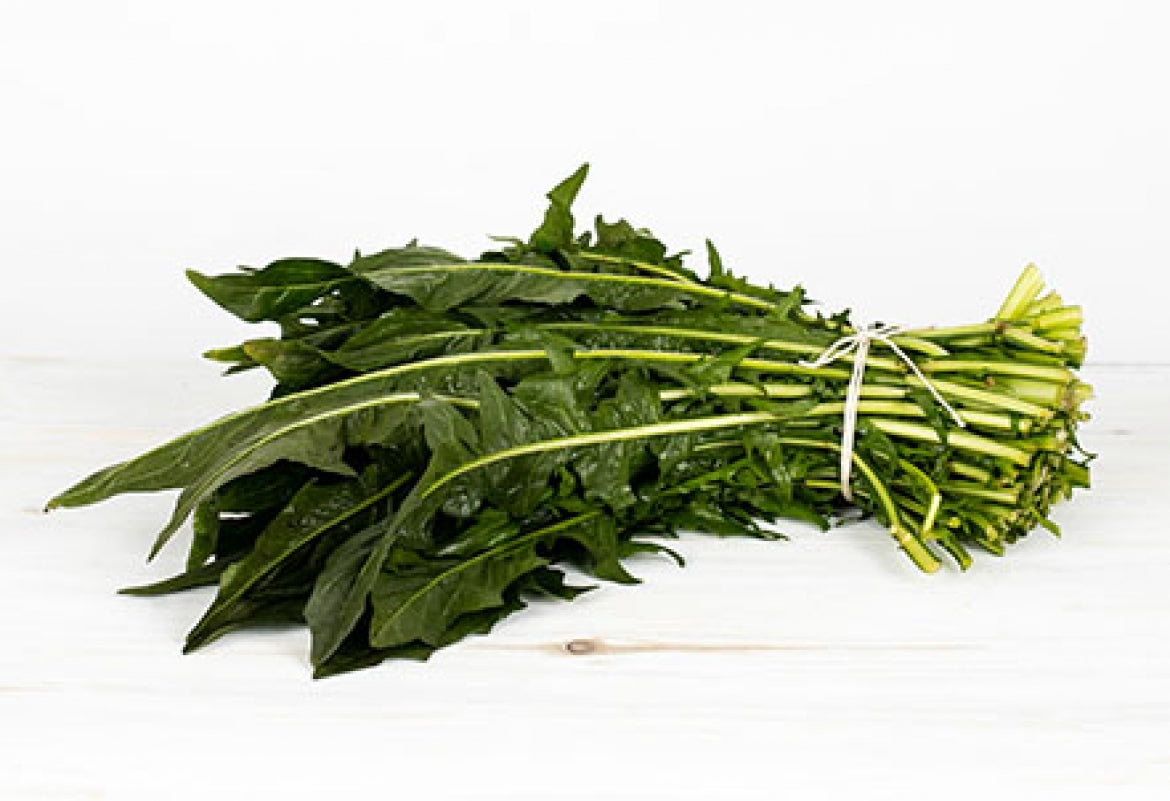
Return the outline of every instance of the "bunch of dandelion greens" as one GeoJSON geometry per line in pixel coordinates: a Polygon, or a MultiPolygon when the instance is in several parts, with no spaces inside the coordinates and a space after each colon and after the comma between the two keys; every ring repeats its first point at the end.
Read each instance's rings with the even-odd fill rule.
{"type": "Polygon", "coordinates": [[[992,320],[971,325],[901,332],[892,339],[962,419],[961,427],[890,347],[876,340],[864,365],[852,452],[851,503],[840,486],[843,411],[853,355],[816,367],[809,363],[853,329],[847,315],[811,314],[802,291],[757,286],[728,272],[709,243],[710,276],[702,279],[646,230],[597,218],[593,232],[576,233],[570,207],[586,175],[584,166],[550,192],[546,218],[528,239],[506,239],[474,261],[415,243],[340,263],[296,257],[218,277],[188,274],[204,294],[242,320],[275,322],[281,333],[206,354],[234,371],[265,368],[277,382],[269,399],[90,476],[50,501],[49,508],[83,506],[121,493],[179,489],[177,505],[150,552],[153,557],[190,518],[194,526],[185,573],[124,593],[150,595],[215,585],[219,592],[187,638],[188,651],[233,628],[307,623],[316,676],[330,675],[398,657],[421,658],[472,633],[483,633],[534,597],[570,599],[590,588],[566,584],[565,564],[610,582],[634,582],[623,560],[648,551],[678,556],[661,542],[681,531],[771,538],[776,520],[802,520],[824,528],[857,512],[877,518],[918,568],[934,572],[944,554],[965,570],[974,547],[996,554],[1039,525],[1056,532],[1049,508],[1088,482],[1088,460],[1074,437],[1090,389],[1074,373],[1084,356],[1080,309],[1043,290],[1037,269],[1028,266],[992,320]]]}

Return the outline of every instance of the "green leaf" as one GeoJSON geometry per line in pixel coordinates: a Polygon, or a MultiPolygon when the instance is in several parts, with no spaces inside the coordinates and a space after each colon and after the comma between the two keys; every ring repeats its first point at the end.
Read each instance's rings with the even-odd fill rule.
{"type": "Polygon", "coordinates": [[[307,467],[292,463],[282,463],[237,478],[221,487],[215,494],[216,505],[221,513],[253,513],[282,508],[313,475],[313,471],[307,467]]]}
{"type": "MultiPolygon", "coordinates": [[[[637,501],[633,486],[635,473],[649,453],[644,440],[630,439],[603,443],[577,453],[573,461],[574,469],[582,484],[587,499],[595,499],[614,509],[626,508],[637,501]]],[[[594,431],[610,431],[657,423],[662,416],[656,388],[634,372],[627,372],[622,375],[615,398],[599,401],[595,415],[594,431]]]]}
{"type": "Polygon", "coordinates": [[[389,311],[325,356],[330,362],[350,370],[365,371],[446,354],[467,352],[488,341],[490,334],[486,330],[473,328],[456,319],[411,307],[401,307],[389,311]]]}
{"type": "Polygon", "coordinates": [[[387,649],[377,649],[370,647],[365,640],[364,633],[359,629],[327,659],[314,667],[313,679],[329,678],[353,671],[376,666],[387,660],[400,659],[419,661],[427,661],[438,648],[418,642],[414,642],[387,649]]]}
{"type": "Polygon", "coordinates": [[[388,647],[416,640],[433,645],[438,644],[456,617],[461,614],[499,607],[504,603],[503,592],[517,577],[547,564],[547,559],[537,556],[532,548],[513,547],[494,550],[461,562],[432,561],[409,572],[393,574],[383,573],[375,583],[372,593],[374,616],[371,631],[371,643],[376,647],[388,647]]]}
{"type": "Polygon", "coordinates": [[[708,238],[705,243],[708,259],[711,279],[722,277],[725,273],[721,257],[712,241],[708,238]]]}
{"type": "Polygon", "coordinates": [[[522,360],[544,361],[543,351],[513,353],[462,354],[394,367],[291,395],[228,416],[156,448],[136,458],[98,471],[51,500],[47,508],[80,506],[100,501],[118,494],[184,487],[171,519],[157,537],[152,556],[162,548],[198,503],[219,487],[236,478],[286,459],[340,475],[354,474],[342,457],[346,443],[344,418],[366,409],[397,404],[414,404],[421,399],[416,393],[392,391],[396,387],[414,380],[423,370],[449,370],[464,361],[477,366],[485,362],[522,360]]]}
{"type": "Polygon", "coordinates": [[[764,532],[756,525],[749,520],[743,520],[727,514],[727,509],[711,499],[695,499],[683,510],[672,516],[671,521],[680,530],[724,536],[736,536],[759,537],[764,536],[764,532]]]}
{"type": "Polygon", "coordinates": [[[331,657],[315,669],[313,678],[325,678],[354,670],[373,666],[387,660],[402,659],[425,661],[437,651],[470,636],[486,634],[501,620],[527,607],[522,597],[550,598],[569,601],[596,588],[591,586],[575,586],[566,584],[563,572],[546,567],[536,569],[522,576],[505,590],[503,605],[478,610],[459,615],[439,638],[437,645],[429,645],[418,640],[387,648],[375,648],[369,644],[366,632],[369,627],[360,625],[331,657]]]}
{"type": "Polygon", "coordinates": [[[147,584],[119,589],[118,594],[137,596],[151,596],[168,594],[217,584],[222,574],[235,560],[231,559],[218,559],[212,562],[191,568],[182,573],[160,581],[147,584]]]}
{"type": "MultiPolygon", "coordinates": [[[[444,633],[436,645],[415,641],[387,648],[375,648],[369,644],[365,628],[359,625],[354,632],[330,658],[315,668],[313,678],[325,678],[361,668],[370,667],[391,659],[427,660],[438,650],[473,635],[487,633],[501,620],[527,606],[519,597],[526,590],[526,580],[543,572],[539,570],[522,578],[505,592],[505,604],[464,614],[458,617],[444,633]]],[[[562,585],[556,588],[554,579],[544,578],[540,590],[532,589],[532,593],[565,598],[579,594],[583,589],[562,585]]]]}
{"type": "Polygon", "coordinates": [[[304,616],[311,633],[311,659],[314,666],[320,667],[330,659],[354,629],[366,607],[369,591],[378,575],[389,549],[387,533],[392,531],[390,519],[383,519],[347,539],[332,552],[318,576],[310,596],[304,607],[304,616]]]}
{"type": "MultiPolygon", "coordinates": [[[[551,263],[521,264],[480,262],[466,262],[450,257],[445,261],[437,257],[425,265],[404,259],[402,250],[390,250],[354,261],[349,269],[364,279],[388,292],[408,297],[427,311],[436,313],[458,308],[520,302],[566,305],[587,297],[598,307],[633,312],[661,309],[680,309],[697,302],[724,303],[725,295],[721,292],[665,278],[581,269],[565,270],[551,263]]],[[[569,258],[573,266],[593,266],[580,259],[569,258]]]]}
{"type": "Polygon", "coordinates": [[[475,457],[480,447],[480,431],[455,407],[438,399],[430,398],[420,404],[419,409],[423,423],[425,439],[432,454],[427,471],[419,481],[419,503],[416,508],[414,499],[408,499],[412,504],[404,507],[413,514],[417,514],[420,521],[427,519],[439,508],[453,517],[468,518],[480,508],[484,494],[484,473],[461,476],[448,484],[441,495],[436,495],[432,504],[421,504],[421,491],[428,489],[436,478],[444,475],[475,457]]]}
{"type": "Polygon", "coordinates": [[[438,559],[397,572],[386,572],[379,576],[372,590],[373,616],[370,641],[373,646],[385,648],[417,640],[433,645],[441,643],[444,634],[456,618],[465,613],[496,607],[504,603],[503,592],[519,577],[548,564],[548,559],[537,554],[536,545],[572,529],[594,515],[582,515],[520,536],[495,548],[462,560],[438,559]]]}
{"type": "Polygon", "coordinates": [[[302,624],[304,620],[302,610],[303,600],[298,598],[276,597],[272,598],[253,598],[236,605],[229,616],[222,621],[220,626],[199,638],[188,638],[184,645],[183,653],[189,653],[230,631],[244,628],[267,627],[284,627],[302,624]]]}
{"type": "Polygon", "coordinates": [[[547,195],[550,204],[542,224],[532,233],[529,242],[532,248],[540,252],[548,253],[560,248],[567,248],[573,245],[574,220],[571,211],[571,207],[585,180],[588,172],[589,164],[582,164],[575,172],[551,190],[547,195]]]}
{"type": "Polygon", "coordinates": [[[251,553],[224,573],[216,599],[189,635],[190,639],[199,640],[209,631],[219,628],[225,620],[230,619],[234,608],[260,580],[271,573],[284,561],[311,542],[355,517],[375,504],[386,499],[410,477],[406,473],[380,487],[372,488],[367,484],[375,478],[372,474],[358,480],[328,485],[307,484],[273,520],[259,536],[251,553]]]}
{"type": "Polygon", "coordinates": [[[547,597],[561,600],[570,601],[583,594],[597,589],[596,585],[578,586],[566,584],[564,572],[548,567],[536,569],[522,577],[514,586],[521,592],[530,594],[536,597],[547,597]]]}
{"type": "Polygon", "coordinates": [[[341,376],[345,373],[318,348],[299,340],[255,339],[243,344],[242,348],[251,361],[266,368],[275,379],[287,388],[295,390],[308,388],[341,376]]]}
{"type": "Polygon", "coordinates": [[[506,512],[497,508],[488,507],[480,511],[472,523],[458,534],[457,538],[442,547],[438,552],[439,557],[465,557],[495,548],[522,533],[522,525],[506,512]]]}
{"type": "Polygon", "coordinates": [[[619,543],[619,557],[624,558],[646,553],[658,555],[665,555],[675,562],[678,567],[685,567],[685,559],[676,551],[660,543],[649,541],[626,540],[619,543]]]}
{"type": "Polygon", "coordinates": [[[629,260],[629,266],[642,265],[645,270],[649,264],[655,274],[676,276],[679,280],[694,281],[698,278],[682,266],[681,254],[668,257],[666,246],[647,229],[636,229],[623,218],[612,224],[605,223],[601,215],[595,217],[596,244],[589,249],[589,253],[602,253],[621,257],[629,260]]]}
{"type": "Polygon", "coordinates": [[[630,574],[621,563],[623,552],[615,520],[608,515],[599,515],[583,521],[559,534],[559,539],[571,541],[583,549],[587,557],[583,565],[584,569],[596,578],[623,584],[632,584],[639,583],[639,579],[630,574]]]}
{"type": "MultiPolygon", "coordinates": [[[[504,509],[514,517],[523,518],[533,513],[547,497],[552,474],[564,461],[564,453],[551,452],[535,454],[495,464],[480,472],[486,498],[495,506],[504,509]]],[[[529,415],[526,410],[502,389],[493,377],[483,372],[480,378],[478,422],[481,452],[491,453],[554,436],[558,433],[557,428],[529,415]]]]}
{"type": "Polygon", "coordinates": [[[335,653],[357,624],[366,608],[369,596],[393,548],[397,545],[416,547],[428,544],[429,526],[440,507],[458,517],[468,516],[478,508],[481,498],[481,478],[469,475],[450,482],[441,492],[427,493],[437,477],[448,474],[472,453],[478,438],[474,428],[453,406],[436,399],[429,399],[419,405],[425,438],[432,454],[427,469],[392,517],[385,518],[347,540],[330,556],[315,585],[305,611],[312,636],[311,654],[314,665],[322,665],[335,653]]]}
{"type": "Polygon", "coordinates": [[[275,320],[284,315],[306,306],[352,278],[342,267],[329,261],[307,258],[291,258],[276,261],[261,270],[242,269],[240,273],[217,276],[207,276],[193,270],[187,271],[187,277],[202,292],[226,310],[246,321],[275,320]]]}
{"type": "Polygon", "coordinates": [[[216,552],[220,523],[220,512],[217,500],[214,495],[198,504],[195,509],[193,521],[193,537],[187,560],[187,568],[191,569],[203,564],[216,552]]]}
{"type": "Polygon", "coordinates": [[[967,569],[973,543],[998,554],[1036,526],[1051,527],[1050,506],[1089,482],[1088,461],[1075,436],[1089,389],[1070,372],[1083,358],[1079,309],[1043,291],[1034,267],[1012,289],[1010,331],[997,321],[901,334],[899,340],[979,433],[961,430],[895,358],[870,354],[853,456],[858,479],[851,507],[839,492],[840,404],[850,377],[849,361],[820,369],[801,365],[853,331],[847,313],[806,313],[804,290],[761,286],[731,272],[708,240],[709,277],[701,278],[647,229],[598,214],[590,231],[575,232],[572,208],[588,169],[583,167],[551,191],[545,219],[528,240],[510,238],[473,261],[415,241],[340,265],[315,259],[289,259],[219,277],[190,273],[193,283],[235,316],[275,323],[268,335],[207,353],[234,372],[262,365],[276,380],[268,402],[222,418],[126,462],[100,470],[54,498],[49,506],[82,506],[120,493],[178,489],[178,501],[151,555],[193,514],[194,532],[185,573],[123,592],[147,596],[219,583],[215,598],[187,639],[187,651],[239,626],[307,623],[316,676],[332,675],[396,658],[426,659],[437,649],[489,628],[533,598],[571,599],[587,588],[566,584],[564,564],[613,582],[635,582],[622,561],[641,553],[678,554],[646,538],[668,538],[685,529],[775,539],[770,523],[796,518],[823,527],[854,514],[872,514],[922,570],[937,568],[932,542],[967,569]]]}

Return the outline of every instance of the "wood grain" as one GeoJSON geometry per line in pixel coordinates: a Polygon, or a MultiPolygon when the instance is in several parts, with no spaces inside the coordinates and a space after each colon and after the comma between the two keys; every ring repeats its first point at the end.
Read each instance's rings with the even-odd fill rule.
{"type": "Polygon", "coordinates": [[[404,797],[534,799],[655,798],[704,799],[981,797],[990,791],[1064,798],[1164,798],[1170,785],[1170,542],[1164,523],[1170,513],[1170,367],[1095,367],[1087,371],[1099,393],[1084,444],[1099,453],[1092,489],[1058,512],[1064,539],[1037,532],[1000,560],[984,556],[971,572],[922,576],[901,558],[879,527],[862,523],[822,534],[796,525],[782,543],[683,537],[686,569],[652,557],[634,563],[641,587],[605,586],[571,604],[538,603],[491,634],[441,652],[427,664],[402,663],[322,682],[308,679],[306,634],[296,629],[231,635],[190,657],[179,656],[182,637],[209,598],[205,591],[156,600],[115,596],[113,589],[164,575],[181,563],[179,548],[147,567],[142,557],[170,499],[128,498],[79,512],[39,513],[45,498],[81,474],[262,395],[262,383],[249,377],[219,381],[200,364],[77,364],[61,358],[0,360],[0,488],[0,798],[231,798],[263,780],[263,798],[354,797],[392,785],[404,797]]]}

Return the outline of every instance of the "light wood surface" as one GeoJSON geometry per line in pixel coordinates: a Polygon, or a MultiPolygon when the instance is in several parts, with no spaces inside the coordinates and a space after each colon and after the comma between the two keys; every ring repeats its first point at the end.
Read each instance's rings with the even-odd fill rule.
{"type": "Polygon", "coordinates": [[[317,683],[309,679],[306,632],[289,630],[231,634],[195,655],[179,656],[181,639],[210,597],[203,590],[155,600],[115,596],[115,588],[166,575],[180,564],[179,547],[147,567],[143,554],[170,505],[167,497],[123,498],[89,510],[40,513],[46,497],[82,475],[263,395],[263,383],[249,376],[217,381],[212,367],[197,363],[79,363],[55,358],[7,357],[0,365],[0,799],[419,798],[579,799],[966,798],[993,792],[1038,798],[1169,798],[1170,779],[1170,367],[1095,366],[1085,372],[1098,390],[1084,444],[1102,454],[1094,469],[1094,488],[1058,511],[1064,539],[1037,532],[1000,559],[984,556],[971,571],[919,575],[876,524],[859,524],[822,534],[794,525],[788,543],[684,537],[685,570],[651,557],[634,563],[641,587],[605,586],[571,604],[538,603],[485,636],[441,652],[427,664],[397,663],[317,683]]]}

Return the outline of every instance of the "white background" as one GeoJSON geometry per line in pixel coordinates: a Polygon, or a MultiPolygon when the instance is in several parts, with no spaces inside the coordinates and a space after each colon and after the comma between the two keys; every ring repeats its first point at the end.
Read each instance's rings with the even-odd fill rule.
{"type": "Polygon", "coordinates": [[[293,254],[340,258],[419,237],[473,255],[488,245],[486,234],[527,234],[539,219],[543,192],[586,159],[594,166],[578,215],[626,215],[678,248],[701,250],[704,236],[715,239],[733,268],[782,286],[801,281],[814,297],[865,316],[916,325],[976,320],[991,312],[1022,265],[1034,260],[1058,289],[1086,305],[1093,358],[1112,361],[1166,361],[1160,306],[1170,254],[1170,18],[1161,2],[946,3],[444,2],[60,2],[5,0],[0,4],[0,246],[7,296],[0,350],[181,357],[239,337],[239,328],[186,287],[180,268],[217,272],[293,254]]]}
{"type": "Polygon", "coordinates": [[[1170,373],[1165,352],[1166,269],[1170,259],[1170,16],[1165,3],[225,2],[0,2],[0,494],[0,798],[314,797],[352,793],[444,798],[952,798],[984,793],[1070,798],[1162,798],[1170,780],[1170,642],[1165,461],[1170,373]],[[112,595],[113,588],[163,575],[178,555],[147,569],[139,560],[168,499],[127,499],[85,512],[39,515],[44,499],[83,473],[263,395],[257,375],[222,382],[196,354],[251,333],[185,285],[182,267],[218,272],[287,255],[346,256],[419,238],[472,256],[495,234],[527,234],[540,218],[546,190],[586,159],[594,165],[577,217],[625,215],[684,250],[713,237],[734,270],[784,286],[798,281],[827,305],[906,324],[975,322],[991,313],[1023,264],[1035,260],[1055,287],[1085,308],[1098,401],[1086,441],[1102,453],[1093,490],[1060,512],[1066,538],[1031,537],[1004,561],[984,560],[970,574],[914,575],[878,529],[861,526],[780,545],[688,538],[686,571],[646,560],[639,589],[607,588],[567,607],[541,607],[424,665],[395,665],[328,682],[309,683],[304,632],[231,636],[190,658],[176,655],[183,634],[208,598],[198,593],[147,602],[112,595]],[[568,658],[562,644],[597,637],[604,653],[568,658]]]}

